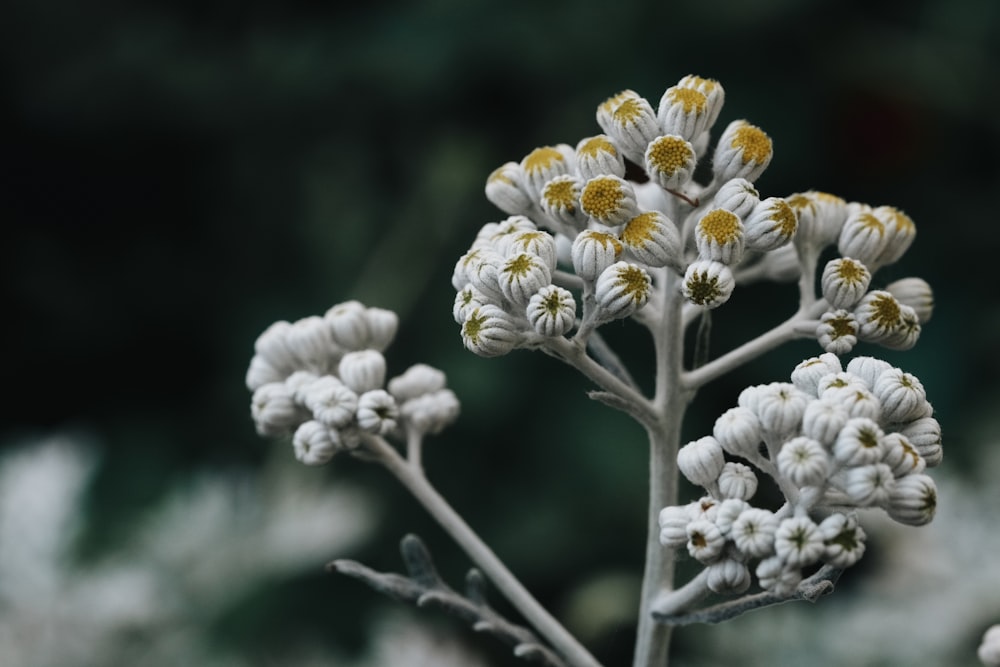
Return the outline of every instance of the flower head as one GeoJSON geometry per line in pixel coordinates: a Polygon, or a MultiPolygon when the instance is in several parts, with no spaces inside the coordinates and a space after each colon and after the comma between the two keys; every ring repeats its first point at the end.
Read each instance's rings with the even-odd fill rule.
{"type": "Polygon", "coordinates": [[[570,330],[575,324],[576,304],[573,295],[566,289],[553,285],[547,285],[531,296],[527,306],[527,318],[534,330],[538,333],[545,336],[561,336],[570,330]]]}
{"type": "Polygon", "coordinates": [[[584,212],[600,224],[610,227],[615,227],[623,224],[639,213],[635,193],[631,185],[623,179],[614,175],[601,175],[593,178],[586,182],[580,196],[580,203],[584,212]]]}
{"type": "Polygon", "coordinates": [[[627,317],[646,304],[652,289],[652,281],[648,273],[640,266],[626,262],[618,262],[608,267],[598,276],[595,286],[595,296],[598,307],[598,320],[609,321],[627,317]]]}
{"type": "Polygon", "coordinates": [[[462,334],[463,342],[469,350],[480,356],[489,357],[500,356],[506,354],[516,347],[521,337],[520,328],[510,315],[497,306],[488,304],[472,309],[467,315],[462,327],[462,334]]]}
{"type": "Polygon", "coordinates": [[[763,172],[769,164],[773,155],[772,140],[759,128],[743,120],[736,120],[729,124],[719,139],[714,155],[713,170],[715,177],[721,181],[725,181],[735,178],[743,178],[753,183],[763,172]]]}
{"type": "Polygon", "coordinates": [[[745,229],[739,218],[733,213],[724,209],[717,209],[709,210],[698,222],[695,229],[695,236],[700,258],[706,260],[712,260],[729,265],[738,263],[742,257],[745,245],[745,229]]]}
{"type": "Polygon", "coordinates": [[[746,247],[751,250],[762,252],[772,251],[788,243],[795,235],[798,225],[798,220],[794,211],[784,199],[776,197],[769,197],[759,202],[745,220],[746,236],[746,247]]]}
{"type": "Polygon", "coordinates": [[[720,306],[729,299],[735,286],[735,279],[731,270],[723,263],[716,261],[703,259],[691,263],[686,270],[681,289],[686,299],[696,305],[711,309],[720,306]]]}
{"type": "Polygon", "coordinates": [[[645,151],[644,160],[646,171],[650,178],[665,189],[672,190],[679,189],[692,178],[696,164],[697,158],[694,148],[690,142],[677,135],[667,134],[658,137],[651,141],[645,151]]]}
{"type": "Polygon", "coordinates": [[[658,210],[642,213],[628,221],[623,228],[619,236],[624,251],[640,262],[654,268],[666,266],[679,267],[681,260],[681,242],[679,233],[673,222],[658,210]]]}

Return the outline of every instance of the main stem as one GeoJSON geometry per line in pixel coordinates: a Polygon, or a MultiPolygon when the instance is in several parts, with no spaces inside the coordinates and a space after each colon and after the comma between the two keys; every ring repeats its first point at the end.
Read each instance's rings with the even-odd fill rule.
{"type": "Polygon", "coordinates": [[[668,666],[671,626],[655,622],[652,613],[652,605],[658,593],[673,588],[674,568],[673,551],[663,548],[659,541],[658,514],[663,507],[678,504],[678,475],[676,460],[682,420],[690,395],[681,385],[680,379],[683,368],[683,329],[681,309],[683,299],[679,287],[680,277],[670,270],[663,270],[660,283],[663,289],[662,321],[652,329],[656,356],[656,387],[653,401],[657,419],[646,426],[650,447],[648,525],[646,559],[639,613],[639,622],[633,666],[638,667],[664,667],[668,666]]]}

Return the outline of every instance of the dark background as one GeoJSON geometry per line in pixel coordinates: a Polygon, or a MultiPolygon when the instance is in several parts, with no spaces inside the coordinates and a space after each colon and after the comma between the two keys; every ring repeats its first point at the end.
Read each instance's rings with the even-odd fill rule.
{"type": "MultiPolygon", "coordinates": [[[[914,218],[919,235],[908,255],[876,276],[879,283],[917,274],[935,286],[938,307],[915,351],[884,356],[921,377],[946,431],[946,466],[971,468],[997,394],[996,198],[1000,181],[1000,6],[992,0],[893,2],[703,0],[698,2],[386,2],[346,5],[220,1],[125,3],[9,0],[0,23],[0,297],[6,362],[0,445],[60,430],[84,433],[100,442],[106,456],[88,498],[90,524],[80,557],[109,551],[143,511],[195,472],[261,466],[272,446],[254,436],[243,379],[255,336],[272,321],[316,314],[349,297],[400,312],[401,334],[387,357],[394,374],[419,361],[441,367],[463,403],[463,419],[427,451],[429,475],[543,601],[557,609],[579,578],[599,568],[640,572],[645,518],[645,449],[640,428],[584,399],[585,382],[542,355],[520,352],[501,360],[481,360],[464,351],[451,314],[451,268],[483,223],[504,217],[481,194],[487,173],[535,147],[594,135],[596,104],[625,87],[654,99],[686,73],[717,78],[728,93],[719,126],[741,116],[764,128],[774,140],[775,158],[758,185],[765,197],[816,188],[868,203],[898,205],[914,218]]],[[[366,614],[387,603],[356,584],[323,575],[318,567],[219,622],[219,642],[272,651],[306,637],[359,648],[366,614]]],[[[448,576],[460,576],[465,559],[380,471],[341,460],[311,474],[364,480],[394,509],[357,557],[383,569],[399,569],[395,543],[408,530],[426,535],[448,576]]],[[[698,397],[685,433],[700,436],[745,384],[778,380],[819,347],[804,342],[755,362],[698,397]]],[[[716,320],[714,350],[725,350],[792,313],[792,292],[750,289],[738,294],[716,320]]],[[[609,664],[624,664],[631,650],[631,629],[624,628],[594,645],[609,664]]],[[[636,332],[621,326],[609,334],[617,340],[636,332]]],[[[644,338],[628,356],[645,359],[644,338]]]]}

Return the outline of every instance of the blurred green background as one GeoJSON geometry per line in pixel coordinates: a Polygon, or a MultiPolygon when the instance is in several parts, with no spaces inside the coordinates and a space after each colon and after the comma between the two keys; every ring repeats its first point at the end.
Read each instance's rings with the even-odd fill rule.
{"type": "MultiPolygon", "coordinates": [[[[199,474],[253,474],[292,452],[254,436],[243,378],[256,335],[275,319],[298,319],[350,298],[399,311],[402,331],[387,355],[392,375],[419,361],[444,369],[464,408],[461,420],[427,448],[428,475],[533,591],[558,613],[580,614],[583,583],[630,591],[643,556],[646,455],[642,431],[620,415],[587,402],[584,381],[545,356],[521,352],[496,361],[467,354],[451,316],[451,269],[483,223],[504,217],[481,194],[489,171],[544,144],[571,142],[598,132],[593,110],[609,95],[629,87],[657,101],[665,88],[689,72],[721,80],[728,96],[719,124],[745,117],[771,134],[776,157],[758,184],[765,197],[816,188],[868,203],[898,205],[916,220],[918,240],[902,261],[878,273],[878,283],[916,274],[934,285],[938,307],[915,351],[883,355],[922,378],[946,432],[946,468],[971,476],[997,422],[1000,318],[994,264],[1000,245],[995,202],[1000,188],[1000,5],[993,0],[888,1],[700,0],[693,2],[460,1],[335,3],[205,1],[127,3],[8,0],[0,24],[0,263],[6,367],[0,442],[7,449],[61,432],[92,443],[100,459],[84,499],[86,524],[73,548],[74,558],[90,564],[113,554],[152,510],[199,474]]],[[[347,656],[363,653],[371,620],[395,605],[354,582],[325,575],[322,560],[278,580],[266,580],[203,623],[212,651],[255,665],[276,664],[299,644],[317,644],[347,656]]],[[[427,538],[443,572],[457,584],[467,561],[381,471],[339,458],[330,467],[294,473],[329,485],[360,484],[382,508],[369,537],[342,554],[381,569],[398,570],[397,539],[411,530],[427,538]]],[[[684,433],[700,436],[746,384],[778,380],[819,347],[806,341],[769,355],[701,393],[684,433]]],[[[788,316],[794,307],[790,290],[740,289],[715,321],[713,349],[727,349],[788,316]]],[[[627,664],[633,628],[610,611],[587,641],[609,665],[627,664]]],[[[504,648],[474,637],[468,640],[493,665],[515,664],[504,648]]],[[[675,650],[680,657],[697,654],[697,642],[680,633],[675,650]]],[[[626,356],[639,363],[648,353],[641,334],[626,356]]],[[[470,635],[456,622],[427,614],[455,635],[470,635]]],[[[619,326],[608,335],[623,342],[638,331],[619,326]]]]}

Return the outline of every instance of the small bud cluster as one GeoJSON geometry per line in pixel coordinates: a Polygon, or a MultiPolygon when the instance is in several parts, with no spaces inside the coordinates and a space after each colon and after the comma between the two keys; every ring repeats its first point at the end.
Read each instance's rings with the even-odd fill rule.
{"type": "Polygon", "coordinates": [[[865,534],[855,515],[859,508],[881,508],[899,523],[917,526],[931,522],[936,508],[936,485],[925,471],[941,462],[941,430],[918,378],[873,357],[855,357],[844,368],[836,355],[827,353],[801,362],[791,374],[791,381],[749,387],[740,394],[738,404],[717,419],[712,434],[688,443],[678,451],[678,469],[691,482],[706,489],[709,494],[687,505],[666,507],[659,516],[661,544],[672,549],[686,548],[689,554],[709,568],[708,587],[718,593],[740,593],[750,585],[751,562],[760,587],[783,595],[791,592],[802,579],[804,569],[822,562],[842,569],[855,563],[865,551],[865,534]],[[787,500],[777,511],[751,505],[759,481],[754,471],[746,462],[772,478],[787,500]],[[727,455],[743,461],[727,461],[727,455]]]}
{"type": "Polygon", "coordinates": [[[332,307],[322,316],[310,316],[291,323],[282,320],[269,326],[255,341],[255,352],[246,375],[246,385],[252,392],[251,413],[257,432],[266,437],[291,436],[296,458],[309,466],[327,463],[337,452],[358,447],[365,433],[386,435],[398,432],[437,433],[458,416],[458,399],[447,387],[444,372],[419,363],[386,383],[387,364],[382,352],[391,344],[398,326],[397,314],[387,310],[367,307],[354,300],[332,307]]]}

